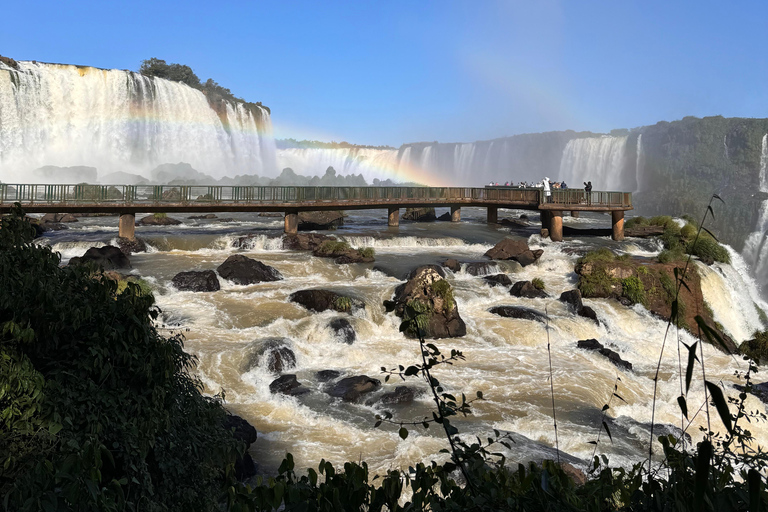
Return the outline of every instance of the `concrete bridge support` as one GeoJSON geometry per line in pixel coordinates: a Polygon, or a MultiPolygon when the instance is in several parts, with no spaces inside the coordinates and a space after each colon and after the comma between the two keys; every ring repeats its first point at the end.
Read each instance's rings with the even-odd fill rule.
{"type": "Polygon", "coordinates": [[[540,210],[540,215],[541,225],[542,229],[545,229],[550,230],[551,226],[551,212],[548,210],[540,210]]]}
{"type": "Polygon", "coordinates": [[[498,208],[495,206],[491,206],[487,207],[487,223],[490,224],[497,224],[498,222],[498,208]]]}
{"type": "Polygon", "coordinates": [[[119,237],[128,238],[126,239],[135,240],[135,214],[131,213],[121,213],[119,219],[119,237]]]}
{"type": "Polygon", "coordinates": [[[400,209],[391,207],[388,210],[388,226],[393,227],[399,227],[399,217],[400,217],[399,213],[400,209]]]}
{"type": "Polygon", "coordinates": [[[460,222],[461,218],[461,208],[459,207],[451,207],[451,222],[460,222]]]}
{"type": "Polygon", "coordinates": [[[554,210],[549,212],[550,220],[550,226],[549,231],[551,241],[561,242],[563,239],[563,227],[562,218],[563,212],[554,210]]]}
{"type": "Polygon", "coordinates": [[[620,210],[615,210],[611,212],[612,216],[612,239],[616,241],[624,241],[624,211],[620,210]]]}
{"type": "Polygon", "coordinates": [[[285,210],[284,227],[284,232],[287,234],[296,234],[298,230],[298,210],[285,210]]]}

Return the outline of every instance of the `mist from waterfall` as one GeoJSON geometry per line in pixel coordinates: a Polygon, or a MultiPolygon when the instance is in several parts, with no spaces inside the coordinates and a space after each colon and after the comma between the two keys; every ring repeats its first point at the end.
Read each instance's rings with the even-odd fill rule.
{"type": "Polygon", "coordinates": [[[263,107],[223,101],[214,109],[202,92],[181,83],[143,76],[130,71],[27,62],[20,62],[18,70],[0,64],[0,177],[5,181],[16,179],[29,181],[29,171],[47,165],[97,167],[100,176],[117,171],[131,172],[148,176],[151,169],[163,163],[187,162],[195,169],[215,177],[251,173],[270,175],[276,174],[275,148],[271,133],[270,115],[263,107]]]}
{"type": "MultiPolygon", "coordinates": [[[[745,243],[742,253],[744,260],[748,263],[757,282],[762,288],[763,293],[765,293],[765,285],[768,284],[768,243],[766,243],[768,235],[768,200],[764,200],[761,205],[761,208],[756,227],[754,232],[750,234],[745,243]]],[[[762,148],[760,161],[759,182],[759,191],[768,193],[768,133],[762,138],[762,148]]]]}
{"type": "Polygon", "coordinates": [[[564,150],[561,162],[559,179],[564,180],[572,187],[579,187],[584,181],[591,181],[596,190],[623,190],[627,187],[622,177],[625,164],[627,137],[602,136],[596,137],[574,139],[568,142],[564,150]]]}

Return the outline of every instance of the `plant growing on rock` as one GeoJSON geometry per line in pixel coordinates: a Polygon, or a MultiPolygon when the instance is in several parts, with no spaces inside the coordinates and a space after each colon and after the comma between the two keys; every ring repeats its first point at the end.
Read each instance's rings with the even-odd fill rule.
{"type": "Polygon", "coordinates": [[[536,277],[538,278],[534,278],[531,280],[531,284],[538,290],[545,290],[546,288],[544,281],[540,278],[536,277]]]}
{"type": "Polygon", "coordinates": [[[375,256],[375,252],[374,248],[368,247],[363,247],[365,248],[358,249],[360,253],[360,255],[364,258],[372,258],[375,256]]]}

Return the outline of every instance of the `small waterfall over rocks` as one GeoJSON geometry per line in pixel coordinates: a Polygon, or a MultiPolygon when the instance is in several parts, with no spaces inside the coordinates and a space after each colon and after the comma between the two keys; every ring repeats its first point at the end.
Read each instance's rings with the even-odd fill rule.
{"type": "MultiPolygon", "coordinates": [[[[768,235],[768,200],[763,200],[756,227],[754,232],[750,234],[745,243],[742,253],[745,260],[751,268],[757,282],[761,287],[764,294],[765,292],[765,287],[768,282],[768,243],[766,243],[768,235]]],[[[762,138],[762,148],[760,161],[759,182],[759,188],[761,192],[768,193],[768,133],[762,138]]]]}
{"type": "Polygon", "coordinates": [[[3,180],[23,179],[29,181],[28,171],[47,165],[96,167],[101,176],[111,172],[124,171],[147,175],[150,170],[163,163],[188,162],[195,169],[215,177],[251,173],[272,175],[276,173],[275,152],[269,112],[261,106],[227,101],[211,103],[202,92],[181,83],[145,76],[130,71],[19,61],[17,70],[0,63],[0,172],[3,180]]]}

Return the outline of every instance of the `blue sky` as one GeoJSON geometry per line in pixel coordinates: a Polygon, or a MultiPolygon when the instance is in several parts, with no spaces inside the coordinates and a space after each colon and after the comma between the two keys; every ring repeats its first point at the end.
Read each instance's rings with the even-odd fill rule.
{"type": "Polygon", "coordinates": [[[681,118],[687,115],[768,117],[768,2],[579,0],[493,1],[352,1],[190,2],[11,2],[4,4],[0,43],[0,54],[20,59],[136,70],[144,58],[154,57],[190,65],[202,79],[211,77],[248,101],[261,101],[272,108],[276,136],[395,145],[418,141],[473,141],[522,133],[569,129],[603,132],[681,118]]]}

